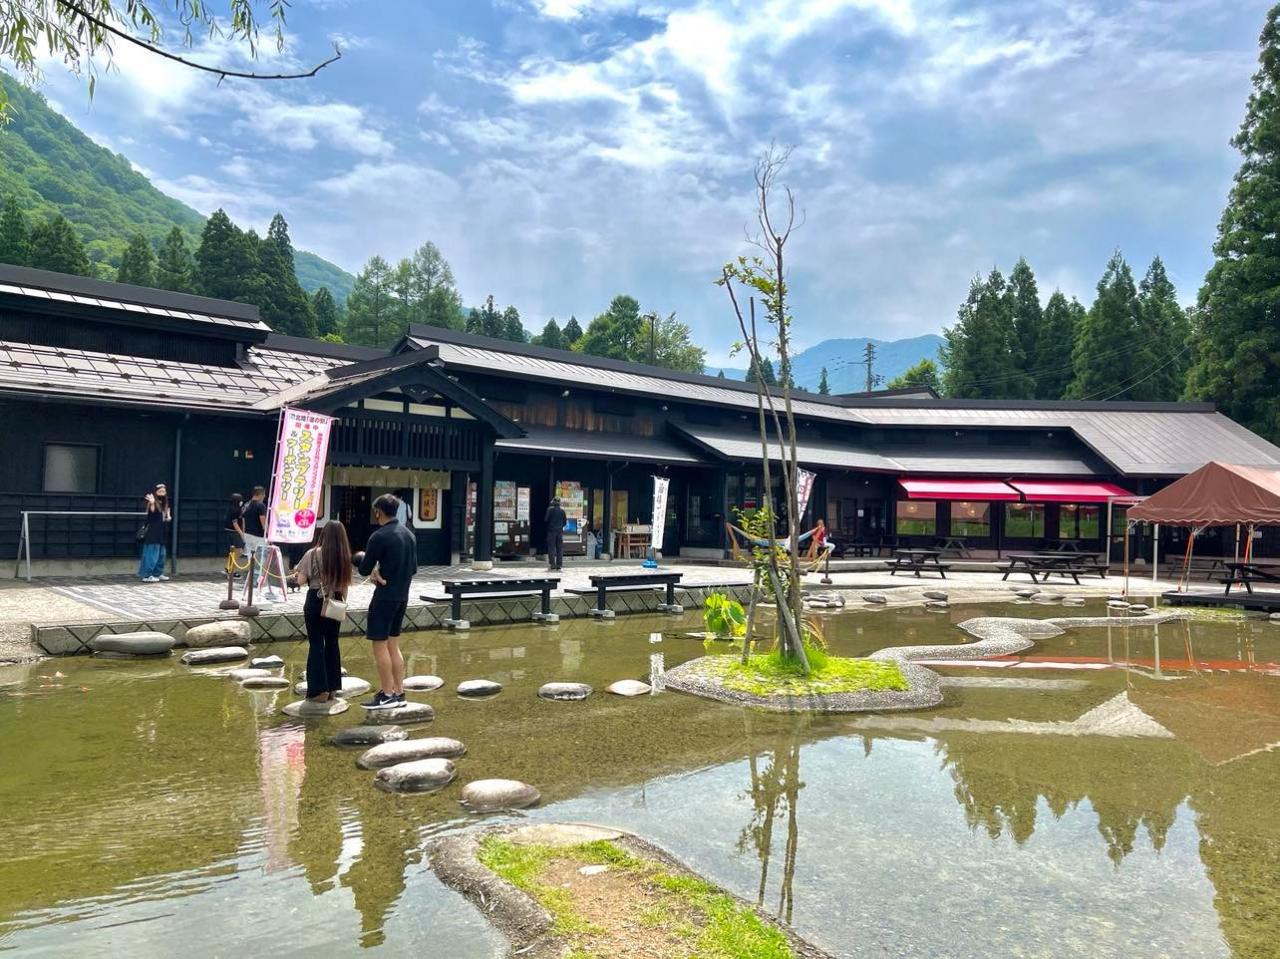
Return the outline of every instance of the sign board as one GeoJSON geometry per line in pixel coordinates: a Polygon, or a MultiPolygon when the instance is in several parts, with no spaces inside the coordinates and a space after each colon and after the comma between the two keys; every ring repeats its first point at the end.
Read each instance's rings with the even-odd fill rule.
{"type": "Polygon", "coordinates": [[[666,518],[669,481],[668,477],[653,475],[654,485],[651,542],[653,550],[661,550],[663,546],[666,518]]]}
{"type": "Polygon", "coordinates": [[[801,468],[798,472],[797,483],[797,497],[798,515],[802,518],[805,514],[813,489],[816,474],[801,468]]]}
{"type": "Polygon", "coordinates": [[[282,411],[275,461],[267,538],[272,543],[309,543],[314,536],[316,520],[323,512],[322,495],[325,465],[333,417],[298,409],[286,408],[282,411]]]}

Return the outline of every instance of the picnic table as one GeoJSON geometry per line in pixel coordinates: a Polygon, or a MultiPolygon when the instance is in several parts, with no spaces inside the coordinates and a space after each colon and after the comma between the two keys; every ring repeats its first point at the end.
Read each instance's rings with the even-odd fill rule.
{"type": "Polygon", "coordinates": [[[1243,584],[1248,592],[1253,593],[1253,581],[1280,583],[1280,564],[1263,564],[1251,562],[1224,561],[1223,565],[1228,572],[1221,580],[1225,585],[1224,594],[1229,594],[1232,585],[1243,584]]]}
{"type": "Polygon", "coordinates": [[[1170,575],[1181,575],[1185,573],[1204,572],[1206,580],[1211,580],[1217,575],[1226,573],[1226,560],[1222,557],[1191,557],[1190,567],[1188,571],[1186,557],[1181,555],[1169,560],[1168,567],[1170,575]]]}
{"type": "Polygon", "coordinates": [[[842,537],[831,537],[835,548],[832,556],[853,556],[859,558],[874,556],[879,552],[879,545],[862,539],[849,539],[842,537]]]}
{"type": "Polygon", "coordinates": [[[900,571],[911,571],[918,579],[922,572],[936,572],[945,580],[946,572],[950,565],[941,562],[941,551],[933,548],[900,548],[893,551],[894,559],[886,561],[891,576],[900,571]]]}
{"type": "Polygon", "coordinates": [[[1071,577],[1079,586],[1079,575],[1093,573],[1105,579],[1107,564],[1095,556],[1078,552],[1056,551],[1039,551],[1027,553],[1008,553],[1002,580],[1006,580],[1013,572],[1026,572],[1034,582],[1046,582],[1055,574],[1071,577]]]}

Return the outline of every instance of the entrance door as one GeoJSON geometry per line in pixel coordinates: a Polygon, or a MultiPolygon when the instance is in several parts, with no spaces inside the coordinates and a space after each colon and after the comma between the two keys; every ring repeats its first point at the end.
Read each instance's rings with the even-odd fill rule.
{"type": "Polygon", "coordinates": [[[372,490],[368,487],[335,487],[337,503],[337,516],[346,528],[352,551],[365,550],[368,538],[372,530],[372,490]]]}

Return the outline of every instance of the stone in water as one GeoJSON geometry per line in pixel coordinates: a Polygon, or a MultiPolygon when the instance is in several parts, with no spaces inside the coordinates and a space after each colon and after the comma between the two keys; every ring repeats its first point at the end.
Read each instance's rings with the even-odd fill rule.
{"type": "Polygon", "coordinates": [[[540,793],[535,787],[519,781],[503,779],[488,779],[473,782],[464,787],[460,802],[474,812],[483,813],[511,809],[523,809],[537,804],[540,800],[540,793]]]}
{"type": "Polygon", "coordinates": [[[390,725],[420,723],[431,722],[434,717],[434,710],[432,706],[422,703],[411,702],[394,708],[367,710],[367,725],[390,725]]]}
{"type": "Polygon", "coordinates": [[[241,681],[242,688],[249,689],[275,689],[288,688],[289,682],[285,677],[269,673],[264,676],[251,676],[241,681]]]}
{"type": "Polygon", "coordinates": [[[255,668],[236,668],[229,671],[228,677],[234,681],[239,682],[254,678],[274,676],[275,675],[271,670],[255,668]]]}
{"type": "Polygon", "coordinates": [[[867,593],[862,597],[865,602],[878,605],[886,604],[888,602],[888,598],[884,594],[878,593],[867,593]]]}
{"type": "Polygon", "coordinates": [[[446,737],[427,737],[419,739],[406,739],[376,745],[364,752],[357,760],[357,765],[364,769],[379,769],[407,762],[432,758],[457,758],[466,754],[466,746],[458,740],[446,737]]]}
{"type": "Polygon", "coordinates": [[[357,725],[338,731],[329,741],[335,746],[369,746],[405,740],[409,733],[400,726],[394,725],[379,726],[357,725]]]}
{"type": "Polygon", "coordinates": [[[444,685],[444,680],[438,676],[430,675],[421,675],[404,678],[403,686],[406,691],[424,692],[434,690],[439,688],[444,685]]]}
{"type": "Polygon", "coordinates": [[[938,590],[925,590],[922,595],[927,599],[947,602],[948,598],[948,594],[946,591],[938,590]]]}
{"type": "Polygon", "coordinates": [[[593,692],[593,688],[588,684],[571,682],[551,682],[543,685],[538,692],[539,698],[558,701],[578,701],[586,699],[593,692]]]}
{"type": "MultiPolygon", "coordinates": [[[[344,676],[338,695],[347,698],[358,696],[371,691],[371,684],[364,680],[357,677],[344,676]]],[[[307,696],[307,685],[304,679],[295,684],[294,691],[301,696],[307,696]]]]}
{"type": "Polygon", "coordinates": [[[447,758],[430,758],[390,766],[379,770],[375,778],[375,787],[389,792],[420,793],[434,792],[447,786],[456,776],[456,766],[447,758]]]}
{"type": "Polygon", "coordinates": [[[241,646],[249,644],[251,637],[251,624],[244,620],[221,620],[191,627],[186,630],[183,641],[186,646],[194,648],[241,646]]]}
{"type": "Polygon", "coordinates": [[[248,657],[248,651],[244,647],[236,646],[193,649],[183,654],[180,661],[186,665],[203,665],[242,660],[248,657]]]}
{"type": "Polygon", "coordinates": [[[607,687],[607,692],[626,697],[646,695],[650,693],[652,689],[650,685],[641,681],[630,679],[625,679],[614,683],[607,687]]]}
{"type": "Polygon", "coordinates": [[[89,648],[95,652],[111,652],[142,656],[160,656],[168,654],[174,646],[174,639],[166,634],[154,630],[113,634],[102,634],[89,641],[89,648]]]}
{"type": "Polygon", "coordinates": [[[250,666],[254,668],[267,669],[273,669],[283,667],[284,662],[281,657],[274,655],[250,659],[250,666]]]}
{"type": "Polygon", "coordinates": [[[282,712],[286,715],[293,717],[322,717],[336,715],[346,711],[350,706],[345,700],[337,699],[326,702],[313,702],[306,699],[290,703],[282,707],[282,712]]]}
{"type": "Polygon", "coordinates": [[[456,691],[459,696],[468,697],[483,697],[495,695],[501,691],[503,687],[500,683],[483,679],[466,680],[458,684],[456,691]]]}

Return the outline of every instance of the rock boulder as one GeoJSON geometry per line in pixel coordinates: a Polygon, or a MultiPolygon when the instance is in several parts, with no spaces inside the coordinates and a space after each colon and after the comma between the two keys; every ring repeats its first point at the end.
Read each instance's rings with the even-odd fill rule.
{"type": "Polygon", "coordinates": [[[430,675],[420,675],[405,678],[403,685],[406,691],[423,692],[431,691],[439,688],[444,685],[444,680],[438,676],[430,675]]]}
{"type": "Polygon", "coordinates": [[[274,655],[250,659],[250,667],[262,669],[273,669],[283,667],[284,662],[281,657],[274,655]]]}
{"type": "Polygon", "coordinates": [[[122,653],[138,656],[160,656],[167,655],[175,644],[174,638],[166,634],[154,631],[135,632],[111,634],[101,634],[89,641],[89,648],[95,652],[107,652],[122,653]]]}
{"type": "Polygon", "coordinates": [[[247,677],[241,681],[241,686],[246,689],[258,689],[267,690],[288,688],[289,682],[287,678],[269,672],[267,675],[247,677]]]}
{"type": "Polygon", "coordinates": [[[293,717],[322,717],[335,715],[345,712],[350,706],[345,700],[337,699],[322,703],[310,701],[306,699],[286,704],[281,711],[286,715],[293,717]]]}
{"type": "Polygon", "coordinates": [[[456,688],[457,695],[465,697],[486,697],[495,695],[502,691],[502,685],[494,681],[483,679],[461,681],[456,688]]]}
{"type": "Polygon", "coordinates": [[[535,787],[519,781],[503,779],[487,779],[469,783],[463,789],[460,802],[473,812],[482,813],[512,809],[521,809],[530,807],[540,802],[540,793],[535,787]]]}
{"type": "Polygon", "coordinates": [[[466,746],[456,739],[444,737],[427,737],[419,739],[406,739],[376,745],[364,752],[357,760],[357,766],[366,769],[379,769],[407,762],[433,758],[457,758],[466,754],[466,746]]]}
{"type": "Polygon", "coordinates": [[[365,747],[405,740],[409,733],[402,727],[395,725],[372,726],[368,725],[357,725],[336,732],[329,742],[337,746],[356,746],[365,747]]]}
{"type": "Polygon", "coordinates": [[[878,593],[865,593],[862,597],[865,602],[875,605],[882,605],[888,603],[888,598],[884,594],[878,593]]]}
{"type": "Polygon", "coordinates": [[[613,683],[607,688],[607,692],[626,697],[632,697],[650,694],[653,688],[648,684],[634,679],[625,679],[613,683]]]}
{"type": "Polygon", "coordinates": [[[434,708],[427,704],[413,702],[390,709],[381,709],[367,710],[367,717],[366,722],[370,725],[391,725],[421,723],[430,722],[434,717],[434,708]]]}
{"type": "Polygon", "coordinates": [[[186,646],[196,648],[243,646],[250,644],[251,626],[247,620],[232,620],[228,619],[202,624],[187,629],[183,641],[186,646]]]}
{"type": "Polygon", "coordinates": [[[592,694],[593,689],[589,684],[572,682],[551,682],[543,685],[538,692],[539,698],[558,701],[582,701],[592,694]]]}
{"type": "Polygon", "coordinates": [[[203,665],[229,662],[246,659],[249,655],[246,648],[238,646],[192,649],[182,655],[181,662],[186,665],[203,665]]]}
{"type": "Polygon", "coordinates": [[[380,769],[375,776],[375,787],[390,792],[415,793],[426,793],[438,791],[448,785],[456,776],[456,768],[453,762],[444,758],[431,758],[409,762],[406,762],[380,769]]]}
{"type": "Polygon", "coordinates": [[[950,595],[945,591],[941,590],[936,590],[930,589],[923,592],[924,598],[931,600],[946,602],[950,595]]]}
{"type": "MultiPolygon", "coordinates": [[[[347,698],[363,695],[371,690],[371,683],[357,677],[344,676],[338,695],[347,698]]],[[[295,693],[301,696],[307,696],[307,683],[303,680],[295,684],[294,689],[295,693]]]]}

